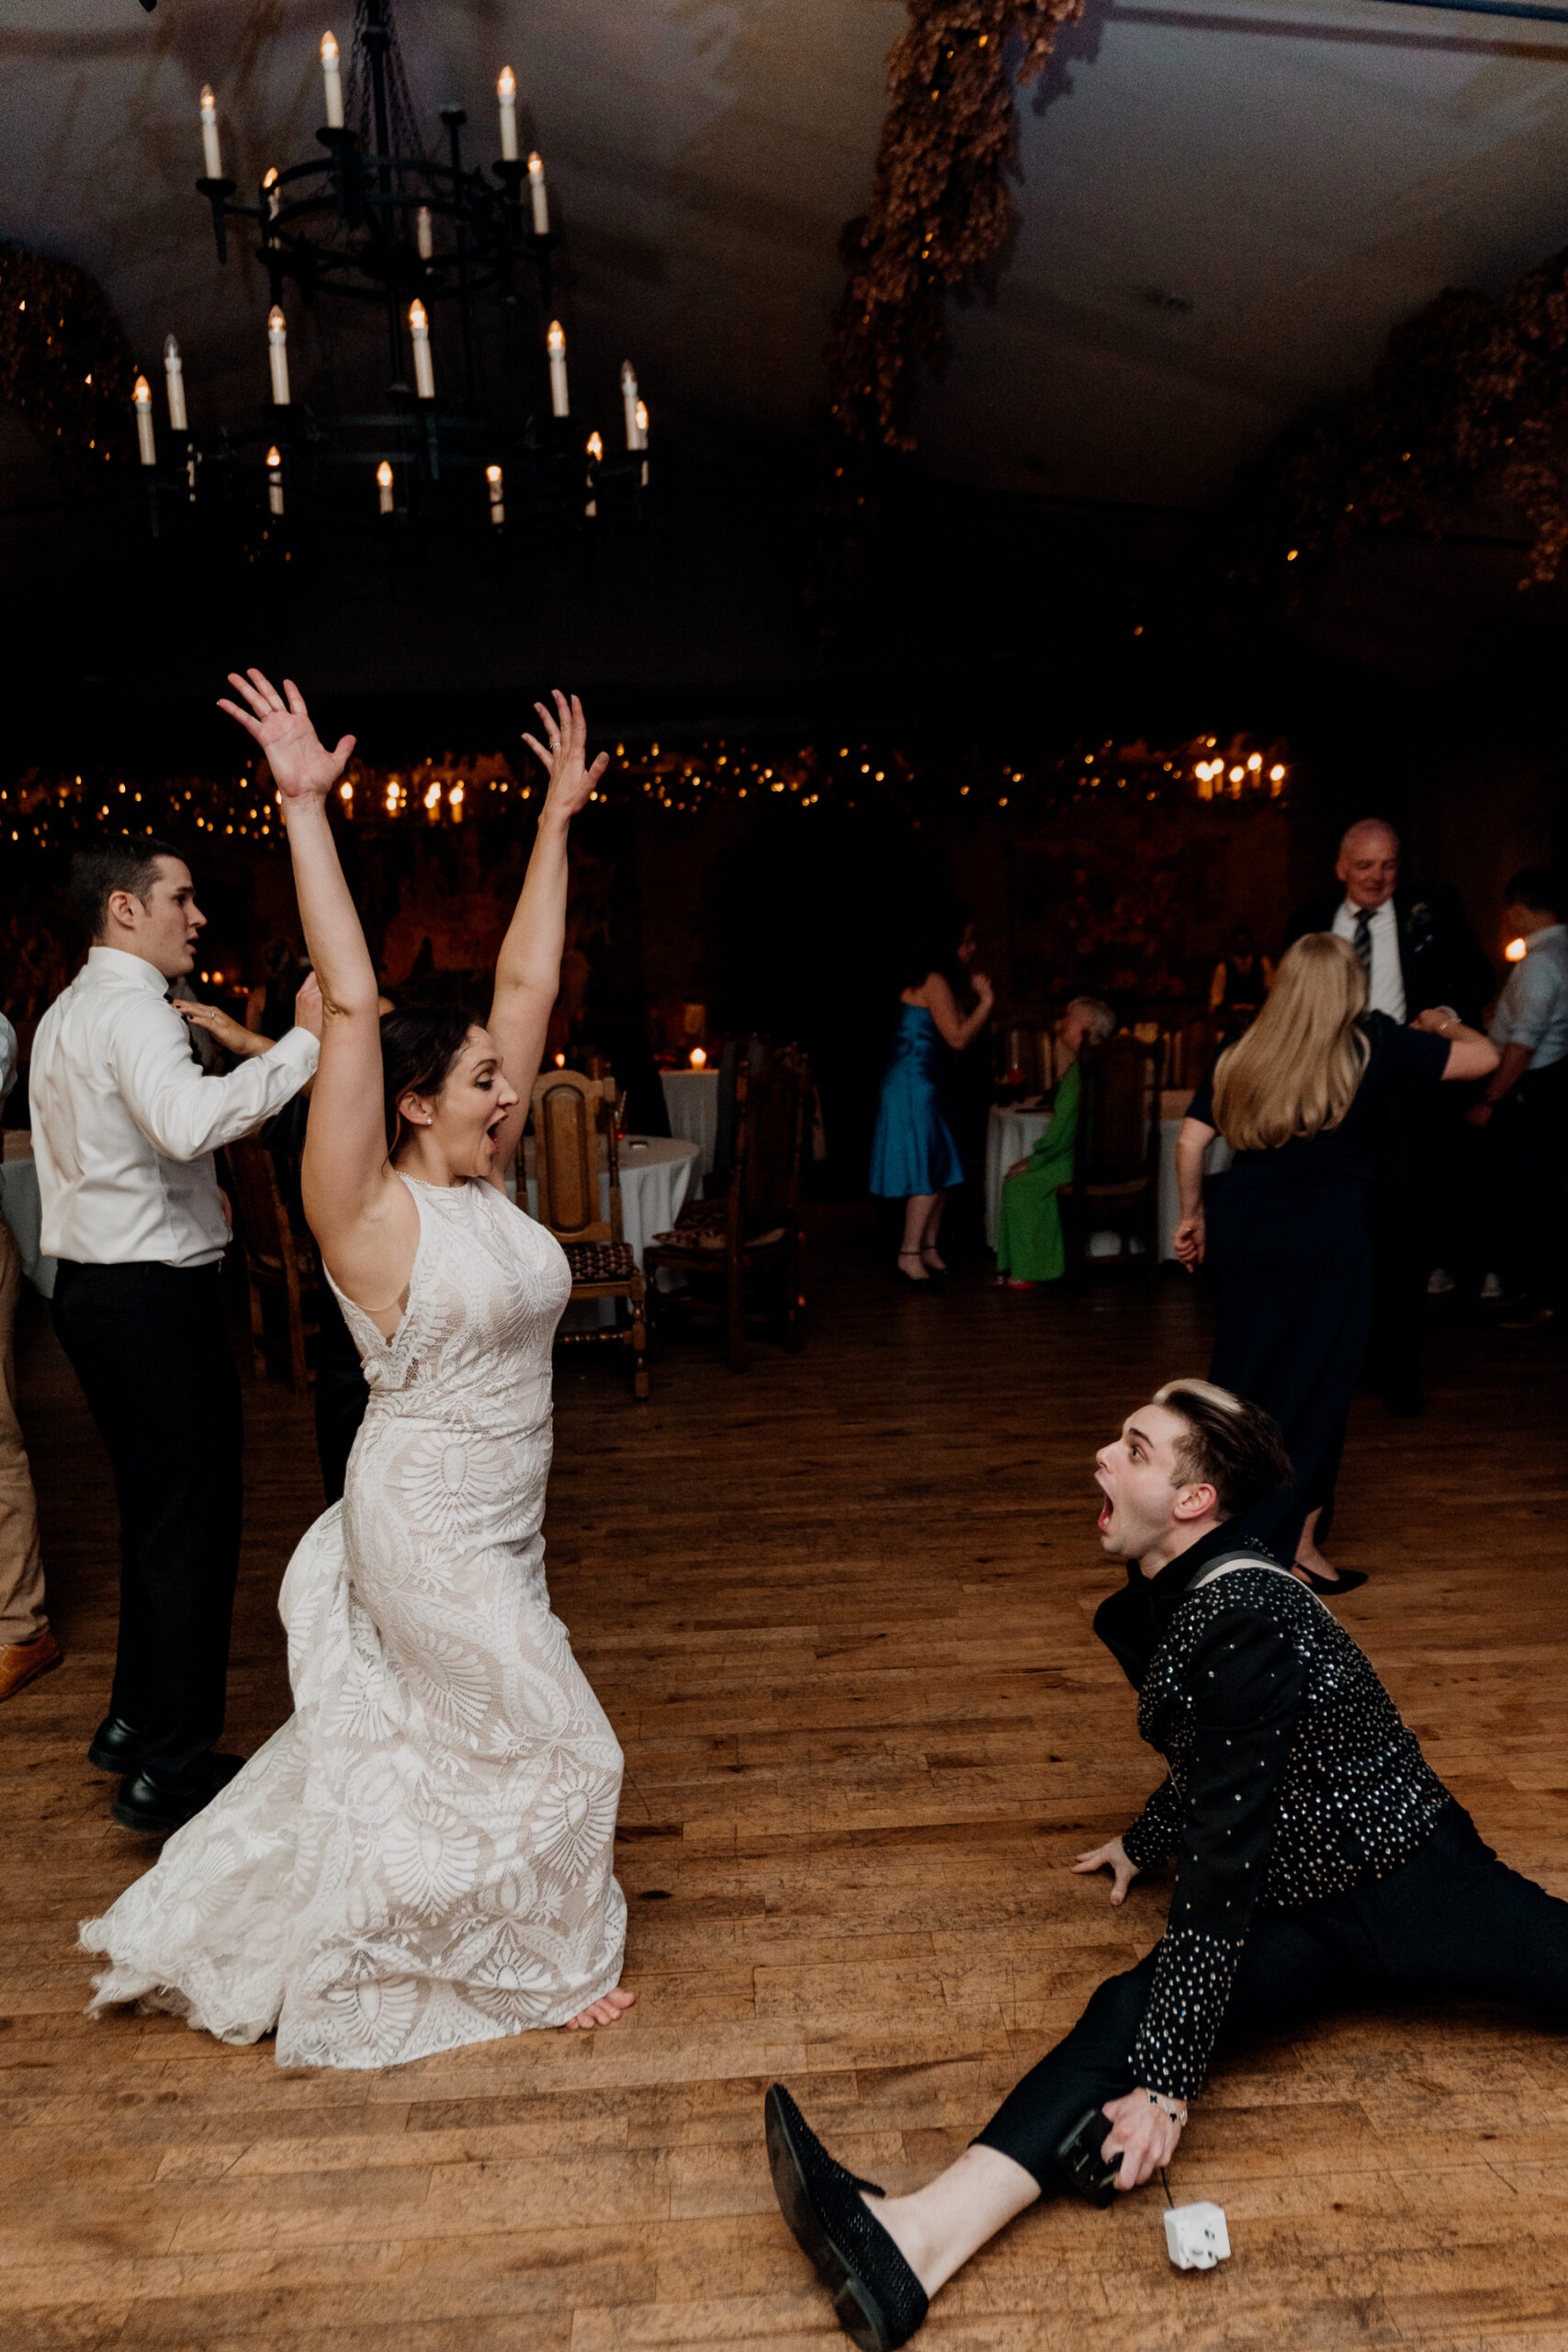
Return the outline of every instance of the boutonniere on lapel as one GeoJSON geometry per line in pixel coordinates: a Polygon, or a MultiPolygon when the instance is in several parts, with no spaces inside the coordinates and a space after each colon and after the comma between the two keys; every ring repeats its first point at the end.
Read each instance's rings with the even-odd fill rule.
{"type": "Polygon", "coordinates": [[[1424,900],[1416,903],[1410,908],[1406,924],[1407,935],[1412,948],[1419,948],[1430,939],[1434,927],[1434,918],[1429,905],[1424,900]]]}

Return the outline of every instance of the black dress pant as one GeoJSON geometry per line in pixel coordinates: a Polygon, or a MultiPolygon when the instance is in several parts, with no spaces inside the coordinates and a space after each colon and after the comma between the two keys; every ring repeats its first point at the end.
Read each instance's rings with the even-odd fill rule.
{"type": "Polygon", "coordinates": [[[55,1328],[111,1457],[120,1522],[121,1575],[119,1630],[111,1712],[142,1734],[142,1767],[173,1781],[189,1772],[219,1739],[224,1718],[228,1656],[243,1515],[241,1399],[223,1311],[221,1265],[177,1269],[161,1263],[85,1264],[62,1260],[51,1306],[55,1328]]]}
{"type": "MultiPolygon", "coordinates": [[[[1483,1999],[1517,2005],[1559,2026],[1568,2021],[1568,1905],[1503,1864],[1479,1836],[1467,1812],[1451,1803],[1416,1858],[1385,1879],[1298,1911],[1257,1910],[1236,1970],[1217,2055],[1326,2011],[1366,2005],[1381,1998],[1483,1999]]],[[[1140,1965],[1100,1984],[1070,2033],[1019,2083],[976,2141],[1011,2156],[1052,2195],[1070,2187],[1055,2164],[1055,2152],[1088,2109],[1123,2096],[1136,2082],[1131,2053],[1146,2006],[1157,1956],[1152,1952],[1140,1965]]]]}
{"type": "Polygon", "coordinates": [[[1513,1285],[1517,1285],[1531,1308],[1562,1305],[1563,1194],[1568,1170],[1568,1057],[1538,1071],[1526,1071],[1493,1113],[1506,1170],[1506,1204],[1508,1219],[1501,1250],[1513,1285]]]}

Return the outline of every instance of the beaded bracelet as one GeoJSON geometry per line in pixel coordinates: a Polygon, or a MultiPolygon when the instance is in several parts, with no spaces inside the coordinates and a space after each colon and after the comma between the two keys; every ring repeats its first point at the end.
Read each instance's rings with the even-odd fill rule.
{"type": "Polygon", "coordinates": [[[1188,2114],[1185,2107],[1179,2107],[1169,2101],[1163,2096],[1152,2090],[1146,2090],[1145,2095],[1150,2104],[1155,2106],[1179,2128],[1184,2128],[1188,2120],[1188,2114]]]}

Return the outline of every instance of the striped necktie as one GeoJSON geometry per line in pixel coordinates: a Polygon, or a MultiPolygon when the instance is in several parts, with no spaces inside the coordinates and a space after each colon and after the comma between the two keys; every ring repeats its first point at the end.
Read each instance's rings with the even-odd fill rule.
{"type": "Polygon", "coordinates": [[[1370,982],[1371,974],[1372,956],[1371,936],[1371,913],[1366,908],[1357,910],[1353,944],[1355,952],[1370,982]]]}

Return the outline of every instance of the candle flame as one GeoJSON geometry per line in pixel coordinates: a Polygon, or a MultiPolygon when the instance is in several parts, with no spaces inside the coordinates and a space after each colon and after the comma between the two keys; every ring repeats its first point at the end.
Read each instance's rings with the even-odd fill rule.
{"type": "Polygon", "coordinates": [[[150,388],[146,378],[139,373],[133,387],[133,401],[138,407],[150,405],[151,400],[150,388]]]}
{"type": "Polygon", "coordinates": [[[487,467],[486,471],[487,481],[493,485],[501,485],[502,479],[502,469],[499,465],[493,464],[487,467]]]}
{"type": "Polygon", "coordinates": [[[586,452],[596,462],[603,458],[603,443],[600,434],[596,430],[590,436],[586,445],[586,452]]]}
{"type": "Polygon", "coordinates": [[[200,94],[200,109],[202,119],[208,122],[216,122],[216,102],[214,93],[209,85],[204,85],[200,94]]]}
{"type": "Polygon", "coordinates": [[[530,180],[536,182],[543,179],[543,166],[542,156],[536,151],[530,153],[527,163],[527,168],[530,180]]]}
{"type": "Polygon", "coordinates": [[[640,434],[646,435],[649,429],[649,411],[645,401],[638,400],[635,413],[637,425],[640,434]]]}
{"type": "Polygon", "coordinates": [[[497,96],[502,105],[509,105],[514,101],[516,85],[514,75],[510,66],[503,66],[497,81],[497,96]]]}
{"type": "Polygon", "coordinates": [[[278,182],[278,174],[276,166],[270,166],[265,174],[262,185],[264,188],[269,190],[275,187],[278,182]]]}
{"type": "Polygon", "coordinates": [[[284,335],[287,332],[287,324],[285,315],[280,306],[275,304],[269,311],[267,324],[270,334],[284,335]]]}
{"type": "Polygon", "coordinates": [[[351,802],[354,796],[354,787],[352,782],[345,780],[340,786],[340,797],[346,802],[351,802]]]}
{"type": "Polygon", "coordinates": [[[427,314],[422,301],[417,299],[410,306],[409,322],[411,332],[416,336],[425,335],[428,331],[427,314]]]}
{"type": "Polygon", "coordinates": [[[1284,764],[1277,763],[1269,769],[1269,775],[1270,781],[1277,783],[1280,782],[1284,779],[1286,772],[1284,764]]]}
{"type": "Polygon", "coordinates": [[[265,457],[265,463],[270,469],[278,469],[281,465],[281,455],[277,447],[274,445],[268,448],[265,457]]]}
{"type": "Polygon", "coordinates": [[[547,350],[552,356],[564,356],[566,345],[564,330],[559,321],[551,321],[547,331],[547,350]]]}
{"type": "Polygon", "coordinates": [[[558,1052],[554,1057],[555,1067],[564,1069],[566,1065],[566,1057],[564,1053],[558,1052]]]}
{"type": "Polygon", "coordinates": [[[1522,937],[1516,937],[1507,944],[1505,949],[1506,960],[1511,963],[1517,963],[1523,960],[1528,951],[1527,941],[1522,937]]]}
{"type": "Polygon", "coordinates": [[[392,486],[393,476],[391,467],[389,461],[383,459],[378,467],[376,479],[379,487],[385,491],[392,486]]]}
{"type": "Polygon", "coordinates": [[[328,30],[321,37],[320,51],[323,68],[337,67],[340,53],[338,44],[333,32],[328,30]]]}
{"type": "Polygon", "coordinates": [[[693,1048],[690,1057],[691,1067],[697,1071],[705,1069],[707,1058],[705,1049],[699,1046],[693,1048]]]}

